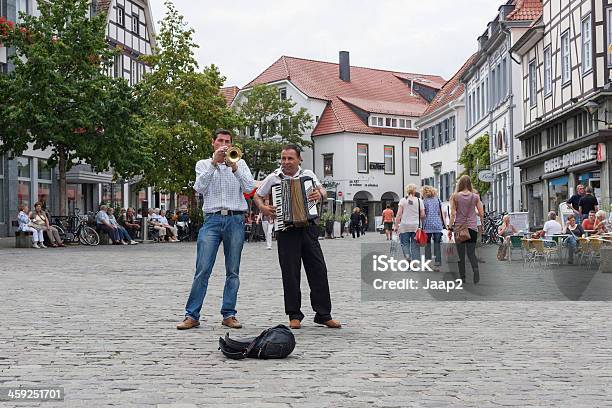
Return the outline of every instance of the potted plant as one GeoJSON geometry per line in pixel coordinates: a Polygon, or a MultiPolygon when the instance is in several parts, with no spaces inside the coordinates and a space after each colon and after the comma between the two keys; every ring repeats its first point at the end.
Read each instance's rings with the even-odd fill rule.
{"type": "Polygon", "coordinates": [[[321,221],[322,229],[324,230],[326,239],[327,238],[331,238],[333,233],[334,216],[332,212],[329,211],[325,211],[321,216],[321,221]]]}
{"type": "Polygon", "coordinates": [[[346,223],[350,220],[350,215],[349,217],[348,213],[344,212],[342,215],[336,216],[336,221],[339,222],[340,222],[340,232],[342,238],[344,233],[346,223]]]}

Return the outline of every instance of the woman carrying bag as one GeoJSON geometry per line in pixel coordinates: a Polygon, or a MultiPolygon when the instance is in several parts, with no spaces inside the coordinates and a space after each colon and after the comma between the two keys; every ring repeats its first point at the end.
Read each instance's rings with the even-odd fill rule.
{"type": "Polygon", "coordinates": [[[438,271],[441,264],[441,244],[443,231],[445,228],[445,224],[441,207],[441,202],[438,197],[437,190],[433,187],[429,186],[425,186],[421,188],[421,193],[423,200],[425,215],[423,225],[423,229],[427,236],[427,245],[425,249],[425,255],[426,259],[432,259],[431,243],[433,240],[433,245],[435,261],[434,264],[438,271]]]}
{"type": "Polygon", "coordinates": [[[395,221],[394,230],[398,231],[400,241],[404,256],[409,260],[416,260],[420,259],[420,248],[415,236],[420,225],[420,218],[424,218],[425,215],[422,200],[416,197],[417,188],[415,184],[409,184],[406,188],[406,197],[402,198],[398,205],[398,212],[395,221]]]}
{"type": "Polygon", "coordinates": [[[456,243],[459,259],[459,272],[461,280],[465,282],[465,274],[466,270],[465,265],[466,250],[473,271],[475,284],[479,283],[479,277],[478,260],[475,253],[478,230],[484,225],[484,213],[482,203],[478,194],[473,192],[470,176],[464,175],[459,178],[455,192],[451,197],[450,202],[451,209],[450,216],[450,225],[449,229],[453,234],[454,239],[456,243]],[[481,225],[477,227],[477,215],[480,217],[481,225]]]}

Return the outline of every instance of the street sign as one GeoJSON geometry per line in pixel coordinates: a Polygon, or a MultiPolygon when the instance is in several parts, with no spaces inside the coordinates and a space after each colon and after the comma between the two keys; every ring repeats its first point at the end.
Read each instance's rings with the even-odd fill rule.
{"type": "Polygon", "coordinates": [[[344,194],[340,191],[337,193],[338,197],[342,197],[343,195],[344,194]]]}
{"type": "Polygon", "coordinates": [[[481,181],[489,183],[493,182],[495,180],[495,176],[493,172],[490,170],[481,170],[478,174],[478,179],[481,181]]]}

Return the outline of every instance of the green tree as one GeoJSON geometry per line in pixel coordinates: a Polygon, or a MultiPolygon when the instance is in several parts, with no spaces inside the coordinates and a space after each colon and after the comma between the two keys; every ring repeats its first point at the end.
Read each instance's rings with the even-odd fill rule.
{"type": "Polygon", "coordinates": [[[50,2],[38,2],[40,17],[21,15],[22,23],[14,27],[4,23],[0,40],[16,51],[10,58],[15,67],[14,71],[0,77],[0,151],[19,155],[31,144],[34,149],[51,149],[50,165],[59,165],[59,214],[66,215],[66,172],[75,164],[84,162],[90,164],[97,172],[113,168],[116,174],[127,177],[140,173],[149,163],[147,144],[139,130],[139,104],[125,80],[106,76],[116,50],[111,50],[105,40],[106,18],[100,15],[90,18],[88,0],[57,0],[50,2]]]}
{"type": "Polygon", "coordinates": [[[483,196],[490,190],[490,183],[483,182],[478,179],[478,171],[489,168],[490,164],[489,141],[489,134],[485,134],[479,137],[471,144],[469,143],[464,147],[459,159],[459,163],[464,166],[465,170],[462,175],[466,174],[470,176],[474,188],[478,190],[479,194],[483,196]]]}
{"type": "Polygon", "coordinates": [[[205,68],[200,72],[194,56],[194,49],[198,47],[192,39],[194,30],[188,27],[171,1],[166,1],[167,14],[161,22],[161,28],[157,38],[158,48],[154,54],[141,59],[154,69],[136,87],[145,107],[145,131],[154,142],[155,163],[144,174],[141,184],[153,185],[159,190],[173,192],[190,191],[195,178],[194,169],[197,161],[212,156],[212,136],[216,128],[235,128],[238,122],[236,115],[228,107],[220,91],[225,79],[214,65],[205,68]]]}
{"type": "Polygon", "coordinates": [[[303,139],[304,133],[312,127],[312,117],[305,108],[295,109],[296,103],[290,99],[280,99],[277,87],[263,84],[253,86],[243,102],[236,105],[236,110],[240,115],[243,126],[247,129],[247,133],[239,139],[244,151],[245,159],[248,163],[256,180],[260,173],[267,174],[274,170],[278,167],[281,146],[288,143],[296,144],[302,148],[311,146],[313,142],[303,139]]]}

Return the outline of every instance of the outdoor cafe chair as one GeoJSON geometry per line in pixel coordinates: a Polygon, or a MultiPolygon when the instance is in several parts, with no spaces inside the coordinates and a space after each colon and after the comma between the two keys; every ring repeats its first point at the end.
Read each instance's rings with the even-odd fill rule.
{"type": "Polygon", "coordinates": [[[578,239],[577,237],[578,246],[577,250],[580,257],[579,260],[579,265],[580,263],[581,265],[584,258],[585,262],[590,258],[592,249],[588,238],[580,237],[578,239]]]}
{"type": "Polygon", "coordinates": [[[534,266],[536,259],[540,259],[540,263],[543,259],[545,261],[545,265],[548,266],[550,258],[555,254],[559,255],[556,241],[550,240],[535,239],[530,241],[534,251],[533,262],[534,266]],[[546,241],[549,245],[544,245],[546,241]]]}
{"type": "Polygon", "coordinates": [[[512,255],[513,251],[518,251],[522,253],[523,249],[522,240],[523,238],[519,235],[513,235],[511,236],[510,237],[510,244],[508,248],[508,260],[511,264],[512,260],[512,255]]]}

